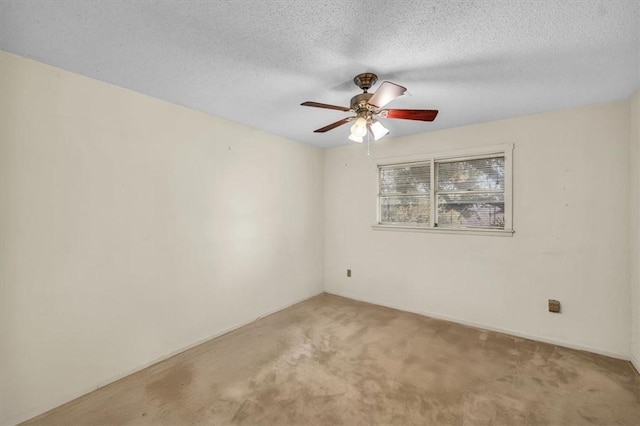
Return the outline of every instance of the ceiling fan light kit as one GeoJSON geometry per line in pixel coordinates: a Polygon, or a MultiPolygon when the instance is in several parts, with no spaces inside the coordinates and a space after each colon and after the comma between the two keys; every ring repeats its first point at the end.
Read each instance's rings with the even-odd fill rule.
{"type": "Polygon", "coordinates": [[[358,142],[362,142],[362,138],[367,134],[367,121],[364,117],[359,116],[355,121],[354,125],[350,128],[351,132],[350,139],[358,142]]]}
{"type": "Polygon", "coordinates": [[[381,122],[377,120],[373,120],[371,124],[369,125],[369,129],[373,135],[376,141],[380,139],[389,133],[389,130],[384,127],[381,123],[381,122]]]}
{"type": "Polygon", "coordinates": [[[351,98],[350,108],[309,101],[303,102],[301,106],[306,106],[350,112],[356,114],[315,130],[314,133],[324,133],[349,122],[356,121],[351,127],[349,139],[355,142],[362,143],[364,137],[371,134],[376,141],[388,134],[389,130],[384,127],[378,118],[403,119],[422,121],[433,121],[438,114],[438,110],[390,109],[381,109],[387,104],[406,92],[406,88],[388,81],[384,81],[374,94],[367,91],[378,81],[377,75],[370,73],[363,73],[356,76],[353,81],[364,92],[351,98]]]}
{"type": "Polygon", "coordinates": [[[352,132],[348,138],[348,139],[354,142],[361,143],[365,142],[361,136],[354,135],[352,132]]]}

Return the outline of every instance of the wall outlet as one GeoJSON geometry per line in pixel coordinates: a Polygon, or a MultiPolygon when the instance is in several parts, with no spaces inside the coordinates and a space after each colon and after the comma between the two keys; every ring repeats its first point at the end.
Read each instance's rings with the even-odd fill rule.
{"type": "Polygon", "coordinates": [[[560,303],[558,300],[549,299],[548,302],[548,308],[549,312],[556,313],[560,313],[561,308],[560,303]]]}
{"type": "Polygon", "coordinates": [[[351,277],[351,269],[347,269],[347,277],[351,277]]]}

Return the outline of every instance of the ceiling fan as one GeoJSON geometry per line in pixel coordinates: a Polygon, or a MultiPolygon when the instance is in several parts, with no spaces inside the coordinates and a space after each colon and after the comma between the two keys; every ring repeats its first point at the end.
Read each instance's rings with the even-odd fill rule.
{"type": "Polygon", "coordinates": [[[355,142],[363,143],[363,137],[370,132],[376,141],[385,136],[389,131],[380,123],[379,118],[404,119],[422,121],[433,121],[438,114],[438,110],[396,109],[381,109],[387,104],[406,92],[406,88],[385,80],[374,93],[368,93],[369,89],[378,81],[378,76],[372,73],[361,73],[354,78],[354,83],[363,90],[363,93],[355,96],[351,99],[350,107],[344,107],[309,101],[303,103],[300,105],[320,108],[331,109],[354,113],[356,115],[345,118],[323,127],[315,130],[314,133],[323,133],[355,120],[349,139],[355,142]]]}

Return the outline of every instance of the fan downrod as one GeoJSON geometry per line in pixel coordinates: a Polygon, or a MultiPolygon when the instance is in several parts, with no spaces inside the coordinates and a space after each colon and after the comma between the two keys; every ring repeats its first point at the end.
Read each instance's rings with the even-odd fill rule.
{"type": "Polygon", "coordinates": [[[353,78],[354,83],[363,90],[364,93],[367,93],[368,89],[372,87],[376,83],[378,78],[376,74],[370,73],[362,73],[353,78]]]}

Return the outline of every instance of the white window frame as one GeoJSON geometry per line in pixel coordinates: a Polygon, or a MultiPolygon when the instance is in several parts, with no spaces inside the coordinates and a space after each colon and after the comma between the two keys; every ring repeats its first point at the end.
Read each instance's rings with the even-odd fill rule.
{"type": "Polygon", "coordinates": [[[376,186],[376,223],[371,228],[375,230],[420,232],[477,235],[512,236],[514,232],[513,223],[513,144],[503,144],[499,145],[489,146],[460,150],[400,157],[380,158],[375,160],[376,186]],[[435,226],[436,212],[437,207],[435,200],[437,190],[435,176],[437,163],[470,160],[492,157],[503,156],[505,172],[504,183],[504,208],[505,224],[504,229],[464,228],[442,228],[435,226]],[[380,224],[381,215],[380,184],[380,167],[387,166],[392,166],[417,163],[430,163],[431,180],[430,185],[430,223],[426,226],[394,224],[380,224]]]}

